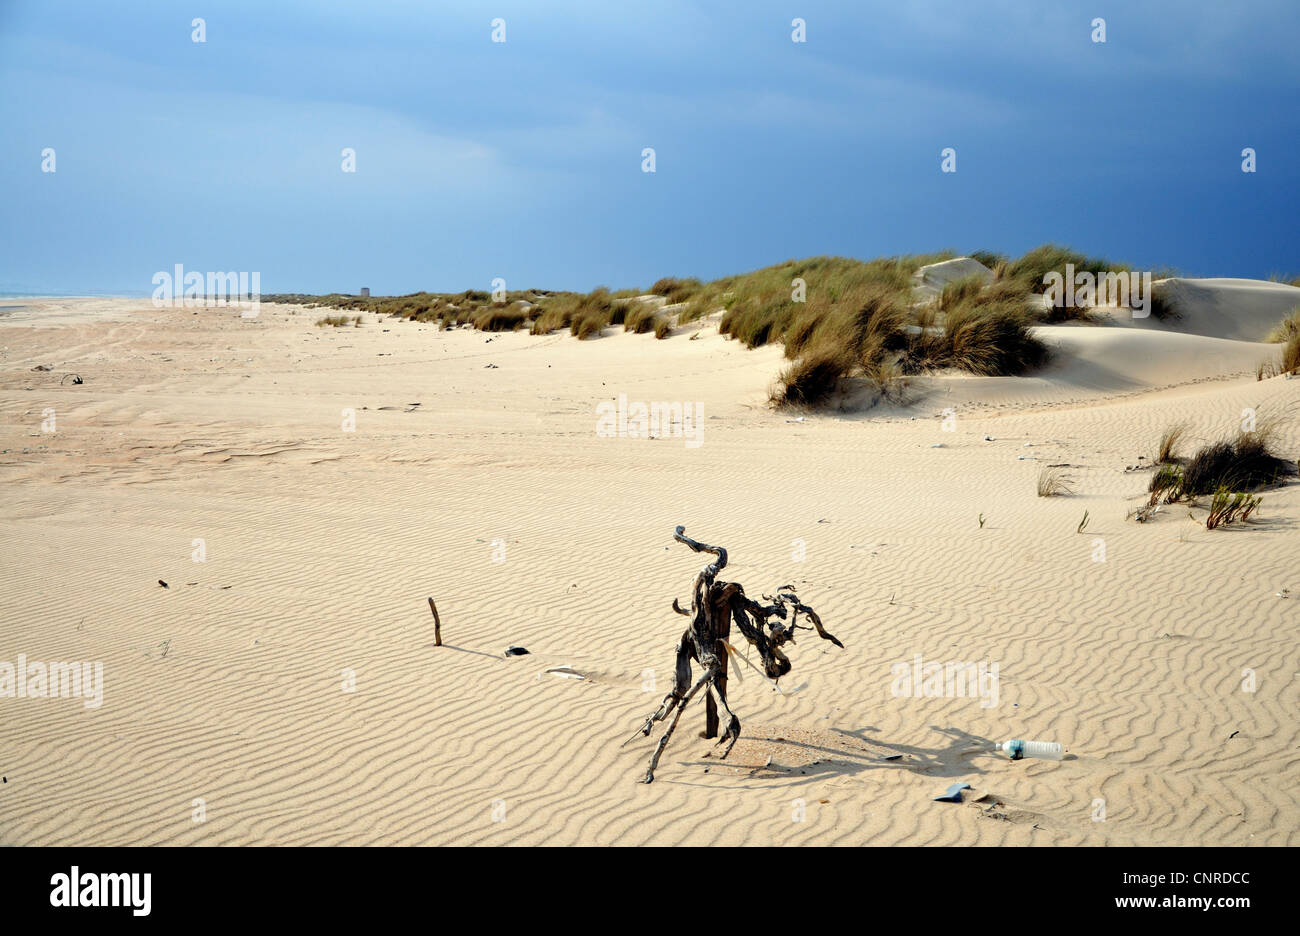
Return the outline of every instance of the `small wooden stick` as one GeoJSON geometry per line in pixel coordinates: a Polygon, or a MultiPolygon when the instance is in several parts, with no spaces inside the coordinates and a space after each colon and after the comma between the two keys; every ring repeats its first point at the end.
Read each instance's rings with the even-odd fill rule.
{"type": "Polygon", "coordinates": [[[428,601],[434,618],[435,624],[435,646],[442,646],[440,627],[440,621],[437,609],[433,599],[429,596],[428,601]]]}

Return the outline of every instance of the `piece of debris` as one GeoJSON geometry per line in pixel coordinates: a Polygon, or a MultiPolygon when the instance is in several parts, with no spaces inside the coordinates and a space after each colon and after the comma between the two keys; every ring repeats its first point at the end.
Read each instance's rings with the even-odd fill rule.
{"type": "Polygon", "coordinates": [[[929,446],[931,449],[938,448],[942,448],[946,447],[944,443],[938,442],[939,443],[934,443],[929,446]]]}
{"type": "Polygon", "coordinates": [[[881,759],[885,761],[895,761],[901,759],[903,755],[899,754],[885,755],[881,759]]]}
{"type": "Polygon", "coordinates": [[[168,583],[163,580],[159,579],[158,582],[159,585],[164,588],[169,588],[168,583]]]}
{"type": "Polygon", "coordinates": [[[47,372],[53,370],[53,365],[46,365],[45,364],[34,366],[31,370],[35,372],[47,372]]]}
{"type": "Polygon", "coordinates": [[[1230,734],[1229,739],[1234,738],[1239,732],[1239,730],[1233,730],[1235,731],[1230,734]]]}
{"type": "Polygon", "coordinates": [[[435,646],[442,646],[440,627],[440,620],[433,597],[428,597],[428,601],[435,623],[435,646]]]}
{"type": "Polygon", "coordinates": [[[62,385],[69,379],[71,379],[74,385],[79,385],[83,384],[83,380],[80,375],[71,372],[70,374],[66,374],[61,378],[60,385],[62,385]]]}
{"type": "Polygon", "coordinates": [[[951,802],[962,803],[962,790],[971,789],[971,785],[967,783],[953,783],[946,791],[943,795],[934,798],[934,801],[951,802]]]}
{"type": "Polygon", "coordinates": [[[587,679],[584,675],[574,670],[566,665],[550,668],[544,672],[565,678],[583,680],[587,679]]]}
{"type": "Polygon", "coordinates": [[[505,650],[504,655],[508,657],[511,656],[515,656],[526,655],[530,653],[527,649],[520,646],[511,645],[505,650]]]}
{"type": "Polygon", "coordinates": [[[1276,597],[1283,598],[1290,598],[1290,589],[1283,587],[1280,591],[1276,593],[1276,597]]]}
{"type": "Polygon", "coordinates": [[[996,441],[996,439],[989,435],[984,436],[984,441],[996,441]]]}

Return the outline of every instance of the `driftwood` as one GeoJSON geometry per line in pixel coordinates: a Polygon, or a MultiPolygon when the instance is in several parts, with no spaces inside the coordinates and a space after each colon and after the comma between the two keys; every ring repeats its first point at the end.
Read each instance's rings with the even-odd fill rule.
{"type": "Polygon", "coordinates": [[[780,648],[787,643],[793,644],[798,617],[805,616],[819,636],[842,648],[844,644],[825,630],[815,610],[799,601],[792,586],[784,586],[773,596],[761,596],[770,604],[762,605],[748,598],[739,583],[716,581],[728,562],[726,548],[702,544],[684,535],[684,526],[677,526],[673,538],[696,551],[716,556],[694,579],[690,611],[683,609],[675,598],[671,607],[692,621],[677,645],[673,688],[634,736],[650,736],[654,723],[674,715],[652,755],[644,782],[652,783],[656,766],[688,704],[702,688],[706,693],[706,721],[704,738],[719,737],[718,703],[728,718],[717,744],[724,745],[721,758],[728,756],[740,733],[740,721],[730,709],[726,697],[729,652],[734,652],[728,641],[732,623],[758,651],[765,675],[775,681],[790,671],[792,663],[780,648]],[[692,683],[692,659],[702,666],[703,674],[692,683]]]}

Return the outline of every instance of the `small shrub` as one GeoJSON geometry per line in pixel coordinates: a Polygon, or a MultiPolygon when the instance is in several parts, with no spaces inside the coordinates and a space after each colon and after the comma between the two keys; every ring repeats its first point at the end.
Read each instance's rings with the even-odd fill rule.
{"type": "Polygon", "coordinates": [[[1213,494],[1209,511],[1205,521],[1207,529],[1211,529],[1238,521],[1246,522],[1259,506],[1261,498],[1241,491],[1232,492],[1227,486],[1220,486],[1213,494]]]}

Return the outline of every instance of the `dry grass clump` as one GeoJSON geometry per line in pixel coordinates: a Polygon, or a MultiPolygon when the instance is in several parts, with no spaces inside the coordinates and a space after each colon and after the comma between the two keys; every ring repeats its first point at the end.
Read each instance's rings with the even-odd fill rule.
{"type": "Polygon", "coordinates": [[[361,323],[361,316],[331,315],[318,319],[314,324],[318,327],[342,327],[350,325],[354,327],[359,327],[361,323]]]}
{"type": "Polygon", "coordinates": [[[1061,469],[1044,466],[1040,472],[1037,483],[1037,496],[1042,497],[1061,496],[1071,494],[1072,490],[1067,479],[1061,469]]]}
{"type": "Polygon", "coordinates": [[[1292,334],[1284,346],[1281,364],[1282,372],[1292,374],[1300,374],[1300,333],[1292,334]]]}
{"type": "Polygon", "coordinates": [[[1270,358],[1266,358],[1257,365],[1256,373],[1257,381],[1269,379],[1280,375],[1285,372],[1282,369],[1280,361],[1270,358]]]}
{"type": "Polygon", "coordinates": [[[944,329],[945,347],[942,363],[976,374],[988,376],[1019,374],[1043,363],[1048,355],[1047,348],[1032,332],[1033,317],[1022,307],[1014,302],[968,303],[947,313],[944,329]]]}
{"type": "Polygon", "coordinates": [[[1283,318],[1279,324],[1273,328],[1264,340],[1271,343],[1285,343],[1295,336],[1300,334],[1300,308],[1297,308],[1283,318]]]}
{"type": "Polygon", "coordinates": [[[1300,373],[1300,308],[1297,308],[1284,318],[1266,337],[1267,342],[1283,344],[1281,361],[1273,366],[1275,370],[1270,376],[1280,373],[1293,374],[1300,373]]]}
{"type": "Polygon", "coordinates": [[[807,349],[795,360],[786,366],[779,377],[776,389],[772,392],[771,401],[779,406],[814,407],[825,403],[838,387],[840,380],[853,372],[858,363],[854,355],[842,345],[832,342],[827,342],[807,349]]]}
{"type": "Polygon", "coordinates": [[[703,285],[700,280],[695,278],[679,279],[672,277],[665,277],[655,282],[648,291],[652,294],[667,297],[669,304],[674,304],[687,301],[701,291],[703,285]]]}
{"type": "Polygon", "coordinates": [[[1161,465],[1171,463],[1175,460],[1176,448],[1185,436],[1188,430],[1187,424],[1181,422],[1170,426],[1164,431],[1160,439],[1156,462],[1161,465]]]}
{"type": "Polygon", "coordinates": [[[654,307],[643,303],[629,311],[624,322],[624,330],[638,334],[650,333],[655,330],[658,313],[654,307]]]}
{"type": "Polygon", "coordinates": [[[1009,259],[1006,255],[993,251],[977,250],[970,253],[968,256],[984,265],[988,269],[996,271],[999,266],[1005,268],[1009,259]]]}
{"type": "Polygon", "coordinates": [[[954,308],[971,302],[984,291],[985,283],[983,277],[976,275],[951,282],[944,286],[939,297],[937,307],[939,311],[946,312],[954,308]]]}
{"type": "Polygon", "coordinates": [[[532,307],[521,301],[507,305],[486,305],[475,310],[470,320],[476,329],[491,332],[513,331],[528,324],[532,307]]]}
{"type": "Polygon", "coordinates": [[[573,310],[570,325],[570,333],[582,340],[599,335],[610,322],[614,305],[614,300],[608,288],[601,286],[581,298],[573,310]]]}
{"type": "Polygon", "coordinates": [[[1171,321],[1180,318],[1182,314],[1175,299],[1171,287],[1167,284],[1152,285],[1149,309],[1152,316],[1158,320],[1165,321],[1171,321]]]}
{"type": "Polygon", "coordinates": [[[1235,440],[1214,442],[1201,448],[1186,465],[1183,473],[1182,492],[1184,496],[1211,494],[1222,487],[1248,491],[1263,486],[1275,484],[1281,478],[1294,472],[1291,463],[1270,451],[1272,432],[1257,430],[1249,433],[1241,432],[1235,440]]]}
{"type": "Polygon", "coordinates": [[[1095,275],[1099,273],[1127,271],[1127,266],[1112,264],[1104,258],[1088,256],[1063,246],[1052,244],[1045,244],[1029,251],[1019,258],[1008,263],[1002,278],[1018,281],[1030,292],[1043,294],[1047,289],[1044,279],[1047,273],[1055,271],[1065,276],[1067,264],[1073,265],[1075,273],[1089,271],[1095,275]]]}

